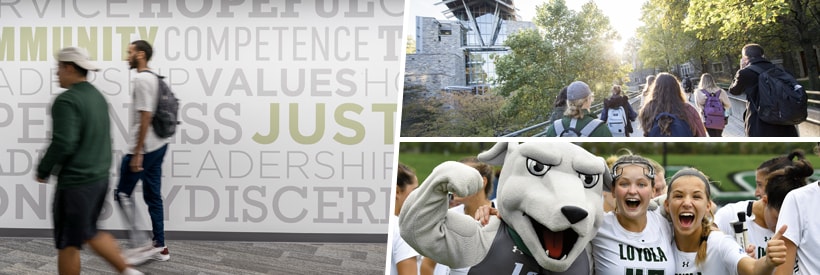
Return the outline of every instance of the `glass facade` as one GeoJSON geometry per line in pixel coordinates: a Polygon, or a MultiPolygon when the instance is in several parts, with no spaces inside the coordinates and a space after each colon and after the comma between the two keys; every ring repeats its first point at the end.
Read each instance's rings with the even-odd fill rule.
{"type": "MultiPolygon", "coordinates": [[[[450,10],[454,16],[458,18],[463,30],[461,44],[465,57],[465,77],[467,86],[490,86],[495,78],[495,66],[492,59],[492,55],[505,55],[508,49],[503,46],[508,34],[508,21],[515,21],[515,14],[509,12],[513,9],[505,9],[502,0],[495,3],[475,6],[453,10],[450,10]]],[[[507,1],[506,5],[512,5],[511,1],[507,1]]]]}

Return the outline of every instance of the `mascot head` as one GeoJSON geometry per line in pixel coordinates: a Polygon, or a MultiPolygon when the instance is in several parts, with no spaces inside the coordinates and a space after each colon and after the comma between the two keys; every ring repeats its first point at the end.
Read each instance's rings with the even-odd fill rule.
{"type": "Polygon", "coordinates": [[[520,237],[527,249],[540,265],[548,270],[561,271],[567,270],[595,236],[603,217],[602,192],[603,184],[611,184],[605,161],[591,154],[579,146],[568,143],[498,143],[488,151],[481,153],[478,157],[481,161],[496,165],[502,165],[497,192],[497,208],[502,218],[520,237]]]}

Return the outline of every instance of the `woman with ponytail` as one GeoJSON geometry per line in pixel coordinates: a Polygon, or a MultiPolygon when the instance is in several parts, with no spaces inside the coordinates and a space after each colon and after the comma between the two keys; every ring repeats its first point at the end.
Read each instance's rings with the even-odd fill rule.
{"type": "Polygon", "coordinates": [[[712,228],[710,183],[706,176],[695,168],[686,168],[676,173],[669,182],[667,197],[664,206],[671,218],[674,231],[675,258],[677,262],[675,274],[771,274],[774,269],[785,262],[786,246],[782,238],[783,233],[787,227],[782,227],[767,244],[767,255],[759,259],[755,260],[748,256],[732,237],[712,228]]]}
{"type": "Polygon", "coordinates": [[[792,166],[804,160],[805,156],[803,150],[797,149],[786,155],[781,155],[762,162],[756,170],[755,177],[756,186],[755,196],[760,199],[754,200],[745,200],[727,204],[722,207],[716,212],[714,222],[723,233],[727,235],[734,235],[733,223],[738,221],[738,212],[744,212],[746,219],[744,226],[747,230],[747,242],[752,247],[747,249],[753,251],[754,258],[761,258],[765,253],[764,248],[767,242],[774,234],[774,229],[776,225],[776,220],[773,222],[766,221],[764,213],[767,204],[761,199],[765,196],[765,191],[770,182],[768,178],[770,174],[781,169],[792,166]]]}
{"type": "Polygon", "coordinates": [[[790,167],[772,172],[769,176],[769,184],[766,188],[764,199],[767,203],[766,212],[767,222],[772,219],[771,223],[776,223],[778,227],[788,226],[789,230],[783,234],[786,250],[785,263],[776,269],[775,274],[820,274],[820,231],[820,220],[815,212],[820,206],[820,181],[805,185],[807,178],[813,174],[814,170],[809,162],[805,160],[800,160],[790,167]]]}
{"type": "MultiPolygon", "coordinates": [[[[644,131],[644,136],[648,136],[655,123],[655,119],[662,113],[666,113],[676,116],[678,120],[686,123],[693,137],[706,137],[706,130],[699,113],[687,100],[677,78],[669,73],[660,73],[656,78],[651,88],[649,99],[641,109],[638,118],[644,131]]],[[[672,127],[673,119],[667,116],[658,120],[658,127],[660,128],[661,136],[674,136],[677,134],[672,133],[672,127]]]]}

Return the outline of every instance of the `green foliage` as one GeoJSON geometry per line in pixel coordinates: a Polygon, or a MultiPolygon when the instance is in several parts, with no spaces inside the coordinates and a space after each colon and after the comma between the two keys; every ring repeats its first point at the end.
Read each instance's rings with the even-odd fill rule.
{"type": "Polygon", "coordinates": [[[504,44],[512,50],[509,54],[495,58],[497,81],[500,86],[498,94],[507,98],[507,103],[504,107],[505,114],[514,117],[515,122],[529,124],[546,120],[551,112],[553,102],[561,88],[576,80],[580,80],[589,84],[600,100],[607,95],[612,84],[624,81],[630,68],[614,53],[612,45],[614,40],[618,38],[617,34],[610,25],[609,20],[593,2],[585,3],[580,12],[569,10],[563,0],[552,0],[537,6],[534,21],[539,30],[525,30],[509,36],[504,44]]]}
{"type": "Polygon", "coordinates": [[[406,49],[406,54],[412,54],[416,53],[416,43],[415,39],[411,36],[407,36],[406,49]]]}

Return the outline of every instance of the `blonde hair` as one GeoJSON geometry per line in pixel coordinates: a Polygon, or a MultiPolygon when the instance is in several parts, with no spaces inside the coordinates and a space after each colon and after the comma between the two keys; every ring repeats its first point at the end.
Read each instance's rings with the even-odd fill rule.
{"type": "Polygon", "coordinates": [[[717,92],[718,90],[722,90],[721,88],[717,86],[715,81],[713,77],[708,73],[702,73],[698,87],[698,89],[700,89],[705,90],[711,93],[717,92]]]}
{"type": "Polygon", "coordinates": [[[589,96],[584,98],[573,100],[567,100],[567,108],[564,113],[564,115],[573,118],[581,119],[584,116],[583,107],[587,102],[589,100],[589,96]]]}

